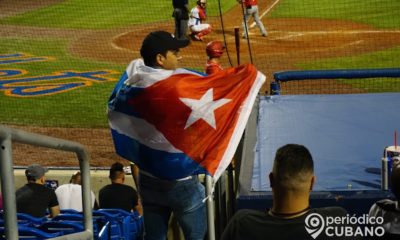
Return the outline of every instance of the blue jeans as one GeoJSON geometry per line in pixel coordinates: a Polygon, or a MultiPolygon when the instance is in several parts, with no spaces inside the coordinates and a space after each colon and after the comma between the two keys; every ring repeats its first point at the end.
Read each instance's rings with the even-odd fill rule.
{"type": "Polygon", "coordinates": [[[157,179],[147,176],[141,174],[139,180],[139,185],[144,213],[145,237],[146,240],[163,240],[167,239],[168,225],[172,211],[181,227],[186,240],[203,240],[207,229],[207,220],[205,203],[202,201],[205,197],[205,191],[204,187],[199,181],[196,175],[191,179],[180,181],[170,181],[157,179]]]}

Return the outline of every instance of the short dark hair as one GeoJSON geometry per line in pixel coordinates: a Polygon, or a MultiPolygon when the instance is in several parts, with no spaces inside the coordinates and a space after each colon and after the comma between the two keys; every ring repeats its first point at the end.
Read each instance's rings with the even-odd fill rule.
{"type": "Polygon", "coordinates": [[[74,172],[71,176],[69,183],[77,184],[81,184],[80,182],[81,172],[79,171],[75,171],[77,172],[74,172]]]}
{"type": "Polygon", "coordinates": [[[167,51],[156,53],[155,55],[154,53],[144,54],[142,57],[145,65],[151,67],[156,67],[158,65],[156,61],[156,58],[158,54],[160,54],[165,57],[166,57],[167,53],[170,50],[165,50],[167,51]]]}
{"type": "Polygon", "coordinates": [[[27,182],[35,182],[37,180],[39,180],[34,177],[30,176],[26,176],[27,182]]]}
{"type": "Polygon", "coordinates": [[[312,157],[310,152],[305,146],[297,144],[288,144],[279,148],[276,153],[275,157],[273,170],[274,178],[277,184],[283,187],[288,188],[295,188],[298,186],[300,187],[301,183],[305,183],[306,177],[313,174],[314,170],[314,166],[312,157]]]}
{"type": "Polygon", "coordinates": [[[118,162],[114,162],[116,163],[112,164],[111,169],[110,167],[109,178],[112,180],[118,179],[120,174],[124,172],[123,167],[124,167],[123,164],[122,164],[118,162]]]}

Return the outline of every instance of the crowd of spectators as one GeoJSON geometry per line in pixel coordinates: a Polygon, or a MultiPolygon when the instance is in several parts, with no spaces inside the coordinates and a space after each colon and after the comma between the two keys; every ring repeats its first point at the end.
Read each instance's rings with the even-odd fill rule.
{"type": "MultiPolygon", "coordinates": [[[[273,195],[273,203],[271,208],[263,212],[255,210],[244,209],[237,212],[229,222],[222,234],[221,240],[250,239],[265,239],[266,235],[270,239],[310,239],[310,234],[305,227],[307,217],[314,214],[333,217],[344,217],[348,213],[344,208],[334,206],[321,208],[311,208],[309,201],[310,194],[316,180],[314,173],[314,164],[311,154],[307,148],[301,145],[293,144],[287,144],[277,150],[272,170],[269,176],[269,180],[273,195]]],[[[29,165],[25,172],[27,183],[16,191],[17,212],[24,213],[37,217],[55,217],[60,213],[60,209],[73,209],[77,211],[82,211],[81,182],[81,174],[78,170],[72,175],[69,183],[60,186],[54,191],[44,185],[46,179],[45,175],[48,169],[36,164],[29,165]]],[[[123,164],[116,162],[111,167],[109,173],[111,184],[104,186],[99,193],[99,207],[92,191],[92,209],[103,208],[122,209],[130,212],[135,211],[142,213],[138,192],[132,187],[125,184],[125,173],[123,164]]],[[[393,165],[391,177],[391,190],[396,199],[384,199],[377,202],[372,206],[369,212],[369,217],[383,217],[382,227],[386,230],[383,239],[399,239],[400,233],[400,209],[399,205],[400,193],[400,165],[393,165]]],[[[0,209],[2,209],[2,200],[0,194],[0,209]]],[[[348,238],[345,239],[363,239],[359,237],[348,238]]],[[[323,231],[320,238],[325,239],[323,231]]]]}
{"type": "MultiPolygon", "coordinates": [[[[63,184],[54,189],[50,186],[46,186],[46,175],[48,169],[38,164],[31,164],[25,171],[27,183],[16,191],[16,205],[18,213],[28,214],[34,217],[41,218],[45,217],[52,218],[60,214],[61,210],[74,210],[77,212],[83,212],[82,201],[81,171],[73,172],[68,184],[63,184]]],[[[99,193],[99,203],[97,202],[95,194],[91,190],[91,203],[92,209],[96,210],[100,208],[104,208],[121,209],[130,212],[136,211],[142,216],[142,211],[138,199],[139,199],[137,191],[132,187],[124,184],[125,178],[124,166],[121,163],[117,162],[111,166],[109,176],[111,184],[104,186],[99,193]]],[[[0,193],[0,210],[3,209],[2,195],[0,193]]]]}

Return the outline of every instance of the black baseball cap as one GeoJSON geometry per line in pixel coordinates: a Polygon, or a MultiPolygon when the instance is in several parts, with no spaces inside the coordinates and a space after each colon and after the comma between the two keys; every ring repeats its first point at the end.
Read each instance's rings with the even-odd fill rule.
{"type": "Polygon", "coordinates": [[[155,31],[148,34],[143,41],[140,51],[141,56],[145,58],[146,57],[154,58],[158,53],[164,53],[169,50],[177,50],[185,47],[189,45],[190,41],[189,39],[181,40],[177,39],[174,35],[168,32],[164,31],[155,31]]]}

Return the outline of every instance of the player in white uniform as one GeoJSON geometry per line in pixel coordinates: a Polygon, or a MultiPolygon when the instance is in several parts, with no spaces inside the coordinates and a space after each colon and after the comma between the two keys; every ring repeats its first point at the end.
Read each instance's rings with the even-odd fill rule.
{"type": "Polygon", "coordinates": [[[189,28],[191,31],[191,35],[194,41],[195,40],[202,41],[204,36],[210,33],[211,31],[211,25],[206,23],[203,23],[206,18],[206,0],[197,0],[197,5],[193,8],[191,10],[188,23],[189,28]]]}

